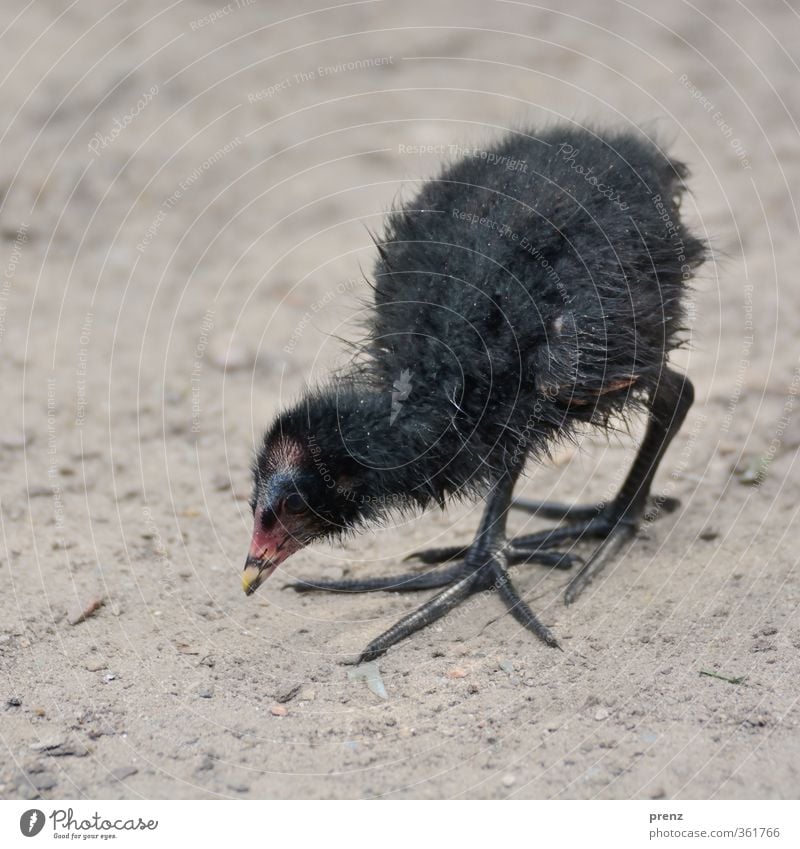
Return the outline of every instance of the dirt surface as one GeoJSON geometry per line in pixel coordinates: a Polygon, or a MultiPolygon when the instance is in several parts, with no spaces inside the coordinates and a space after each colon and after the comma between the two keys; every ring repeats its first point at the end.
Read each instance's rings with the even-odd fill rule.
{"type": "MultiPolygon", "coordinates": [[[[798,497],[798,217],[791,191],[800,184],[798,14],[791,4],[559,2],[557,12],[520,2],[357,2],[336,6],[299,2],[73,4],[7,2],[0,60],[3,135],[0,144],[0,334],[4,419],[0,440],[0,796],[5,797],[554,797],[601,798],[796,797],[800,788],[798,497]],[[483,598],[396,648],[378,662],[388,699],[376,696],[340,662],[421,600],[419,596],[303,597],[281,588],[290,575],[380,574],[416,548],[470,539],[481,508],[461,506],[295,555],[253,599],[243,596],[239,578],[250,531],[248,465],[258,436],[281,404],[343,357],[337,336],[353,338],[373,249],[369,236],[395,198],[434,173],[453,145],[482,145],[505,128],[560,119],[651,127],[693,171],[685,212],[716,250],[693,287],[691,348],[676,359],[696,385],[698,400],[660,471],[656,488],[682,500],[680,509],[646,528],[618,564],[569,609],[561,601],[566,575],[530,566],[518,583],[565,647],[551,651],[520,629],[494,598],[483,598]]],[[[590,435],[547,467],[531,468],[524,493],[572,501],[607,497],[630,458],[637,432],[605,441],[590,435]]],[[[512,529],[544,527],[543,521],[514,515],[512,529]]]]}

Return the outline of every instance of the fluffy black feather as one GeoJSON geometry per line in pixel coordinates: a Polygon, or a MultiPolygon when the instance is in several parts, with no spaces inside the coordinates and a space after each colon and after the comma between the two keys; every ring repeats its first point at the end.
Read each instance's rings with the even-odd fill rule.
{"type": "Polygon", "coordinates": [[[264,501],[277,456],[291,442],[295,484],[307,503],[307,515],[291,530],[304,542],[346,530],[398,508],[443,503],[449,498],[481,495],[507,472],[571,433],[578,422],[602,426],[649,398],[664,371],[669,352],[681,343],[687,280],[705,257],[704,244],[687,230],[678,213],[687,168],[666,156],[652,140],[637,132],[596,132],[568,126],[508,136],[489,149],[470,152],[421,187],[414,199],[389,213],[374,270],[374,302],[359,362],[327,385],[308,392],[298,405],[280,415],[265,437],[255,469],[254,506],[264,501]]]}

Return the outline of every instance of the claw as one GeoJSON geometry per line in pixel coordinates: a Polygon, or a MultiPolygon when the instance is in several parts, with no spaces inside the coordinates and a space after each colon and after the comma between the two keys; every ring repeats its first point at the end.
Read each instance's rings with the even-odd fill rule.
{"type": "Polygon", "coordinates": [[[577,598],[605,567],[610,562],[614,560],[624,545],[635,536],[637,528],[635,524],[630,522],[620,522],[613,529],[586,563],[570,582],[567,587],[564,598],[566,606],[572,604],[577,598]]]}
{"type": "Polygon", "coordinates": [[[565,552],[551,551],[545,551],[511,544],[507,551],[509,565],[513,565],[534,562],[547,567],[563,570],[567,570],[584,563],[584,559],[578,555],[565,552]]]}

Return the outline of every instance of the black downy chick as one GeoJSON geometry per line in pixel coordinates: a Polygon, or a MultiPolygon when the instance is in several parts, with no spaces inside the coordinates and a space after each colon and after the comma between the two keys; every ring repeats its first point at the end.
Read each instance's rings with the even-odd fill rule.
{"type": "Polygon", "coordinates": [[[292,553],[314,541],[338,536],[397,511],[439,505],[456,498],[486,498],[485,513],[472,543],[417,553],[423,563],[448,563],[435,570],[361,580],[300,581],[295,590],[351,591],[445,589],[365,647],[360,660],[374,659],[400,640],[443,616],[474,592],[493,587],[518,621],[552,647],[557,640],[515,590],[506,569],[523,561],[568,568],[578,559],[557,549],[588,538],[601,541],[565,591],[569,604],[634,534],[644,515],[654,473],[694,399],[691,382],[668,367],[668,353],[681,343],[687,281],[707,254],[703,242],[689,233],[678,214],[687,168],[666,156],[653,140],[635,131],[611,132],[559,125],[540,132],[515,132],[486,150],[469,151],[388,218],[374,270],[374,302],[359,362],[279,416],[266,435],[254,466],[254,531],[242,581],[248,595],[292,553]],[[606,428],[611,420],[637,410],[647,411],[648,426],[634,463],[614,500],[604,504],[571,506],[557,503],[513,501],[513,488],[528,459],[543,460],[556,442],[571,437],[579,424],[606,428]],[[510,505],[560,521],[548,531],[507,539],[505,528],[510,505]]]}

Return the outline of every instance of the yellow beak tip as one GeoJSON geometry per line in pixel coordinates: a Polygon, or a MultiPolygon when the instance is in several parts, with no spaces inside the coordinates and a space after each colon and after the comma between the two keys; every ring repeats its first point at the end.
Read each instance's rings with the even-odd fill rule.
{"type": "Polygon", "coordinates": [[[244,592],[248,595],[252,594],[256,590],[259,585],[261,572],[258,568],[250,566],[244,569],[242,576],[242,587],[244,592]]]}

